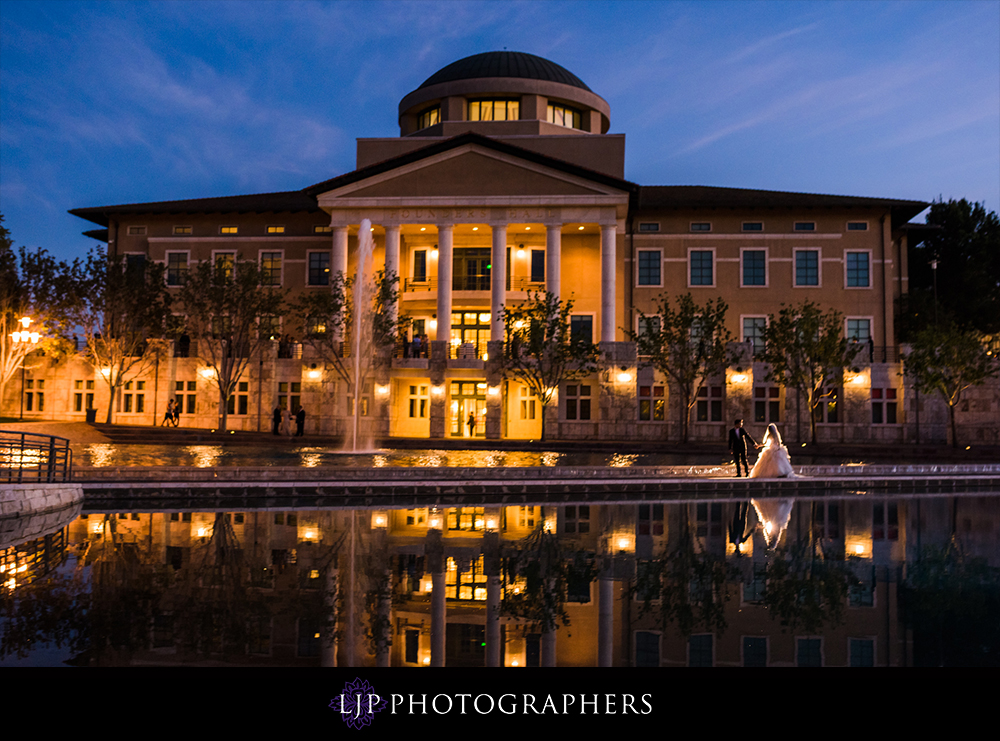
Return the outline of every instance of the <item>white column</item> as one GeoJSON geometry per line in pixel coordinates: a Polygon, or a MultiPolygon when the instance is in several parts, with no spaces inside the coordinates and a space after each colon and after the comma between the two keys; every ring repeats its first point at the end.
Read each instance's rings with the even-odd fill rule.
{"type": "Polygon", "coordinates": [[[507,251],[507,223],[501,224],[491,224],[492,235],[491,272],[491,331],[490,340],[495,341],[504,340],[504,323],[502,318],[501,311],[505,305],[506,293],[506,277],[508,268],[506,259],[507,251]]]}
{"type": "Polygon", "coordinates": [[[598,638],[598,667],[612,667],[614,629],[613,610],[614,582],[611,578],[602,575],[599,579],[599,615],[598,638]]]}
{"type": "Polygon", "coordinates": [[[616,335],[616,318],[615,314],[616,302],[616,224],[606,225],[601,224],[601,327],[600,342],[614,342],[616,335]]]}
{"type": "Polygon", "coordinates": [[[561,285],[561,224],[546,225],[546,290],[559,298],[561,285]]]}
{"type": "Polygon", "coordinates": [[[453,224],[438,225],[437,305],[437,325],[435,340],[449,342],[450,338],[452,303],[453,253],[453,224]]]}
{"type": "Polygon", "coordinates": [[[331,279],[339,273],[343,273],[346,277],[348,262],[348,227],[334,227],[331,254],[331,279]]]}
{"type": "MultiPolygon", "coordinates": [[[[397,286],[398,295],[401,297],[403,289],[402,279],[399,268],[400,258],[400,228],[397,224],[396,226],[385,226],[385,273],[387,277],[394,275],[399,279],[397,286]]],[[[399,306],[398,301],[388,308],[393,320],[398,316],[398,310],[399,306]]]]}
{"type": "Polygon", "coordinates": [[[432,572],[431,613],[431,667],[445,667],[446,631],[446,595],[445,572],[432,572]]]}

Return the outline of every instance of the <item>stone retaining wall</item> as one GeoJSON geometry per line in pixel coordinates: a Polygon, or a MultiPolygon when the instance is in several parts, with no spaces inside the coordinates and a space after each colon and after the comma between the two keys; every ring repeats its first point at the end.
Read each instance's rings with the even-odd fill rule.
{"type": "Polygon", "coordinates": [[[19,484],[0,487],[0,518],[5,519],[56,511],[80,504],[84,498],[83,486],[78,483],[52,484],[39,484],[19,484]]]}

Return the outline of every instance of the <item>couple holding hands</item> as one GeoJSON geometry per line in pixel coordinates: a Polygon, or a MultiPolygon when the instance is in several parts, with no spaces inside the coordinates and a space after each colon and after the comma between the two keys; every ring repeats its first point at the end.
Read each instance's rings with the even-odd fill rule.
{"type": "Polygon", "coordinates": [[[773,423],[768,426],[762,444],[758,444],[743,426],[743,419],[737,419],[729,433],[729,449],[733,456],[736,467],[736,477],[740,477],[740,463],[749,478],[786,478],[795,477],[787,449],[783,444],[777,428],[773,423]],[[753,445],[755,449],[764,449],[751,471],[748,465],[747,453],[749,445],[753,445]]]}

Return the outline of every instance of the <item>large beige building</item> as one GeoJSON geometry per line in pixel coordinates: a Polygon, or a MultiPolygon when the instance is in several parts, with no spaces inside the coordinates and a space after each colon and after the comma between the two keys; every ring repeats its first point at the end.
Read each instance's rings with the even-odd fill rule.
{"type": "MultiPolygon", "coordinates": [[[[699,303],[721,296],[729,304],[729,326],[737,340],[757,346],[768,315],[807,299],[844,314],[844,333],[869,346],[859,365],[822,409],[821,440],[910,440],[893,321],[895,301],[906,291],[906,223],[928,204],[902,200],[696,186],[644,186],[624,179],[625,135],[611,133],[611,107],[572,73],[549,61],[523,53],[491,52],[462,59],[438,71],[400,101],[398,138],[358,139],[356,170],[298,191],[74,209],[72,213],[99,225],[110,250],[164,263],[169,286],[181,286],[191,265],[229,253],[259,260],[274,284],[294,294],[329,290],[331,272],[355,272],[358,227],[365,218],[373,224],[376,267],[399,275],[399,315],[409,319],[409,332],[396,349],[389,373],[362,389],[362,409],[379,435],[444,438],[470,435],[492,439],[531,439],[540,436],[542,410],[527,388],[501,376],[489,359],[488,342],[503,339],[499,310],[543,289],[573,301],[572,330],[601,343],[605,360],[593,377],[562,384],[547,414],[546,436],[561,439],[680,439],[677,403],[667,380],[639,361],[625,331],[638,331],[638,312],[653,313],[657,295],[691,293],[699,303]],[[416,349],[415,335],[430,341],[416,349]]],[[[230,403],[230,424],[238,429],[267,429],[274,405],[305,405],[308,432],[340,433],[353,403],[344,384],[304,346],[293,342],[253,362],[230,403]]],[[[692,412],[692,438],[718,440],[734,416],[759,425],[773,421],[792,427],[794,392],[764,382],[762,369],[745,352],[744,361],[708,383],[692,412]]],[[[218,415],[218,400],[202,375],[195,342],[189,353],[179,349],[152,372],[131,386],[115,404],[118,422],[152,423],[173,395],[183,401],[184,424],[214,428],[218,415]]],[[[80,362],[46,398],[46,416],[84,417],[90,385],[97,405],[106,403],[93,371],[80,362]]],[[[281,334],[297,339],[290,317],[284,317],[281,334]]],[[[927,412],[923,438],[934,438],[927,412]]]]}

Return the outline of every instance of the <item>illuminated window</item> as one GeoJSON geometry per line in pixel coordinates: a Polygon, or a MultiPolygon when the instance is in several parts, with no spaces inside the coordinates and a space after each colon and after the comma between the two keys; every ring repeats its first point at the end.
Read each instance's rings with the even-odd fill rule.
{"type": "Polygon", "coordinates": [[[482,554],[476,560],[471,562],[468,569],[460,572],[456,561],[452,557],[447,558],[446,581],[446,598],[470,601],[486,601],[487,595],[487,578],[484,571],[482,554]]]}
{"type": "Polygon", "coordinates": [[[266,229],[267,234],[283,234],[285,231],[285,227],[280,225],[274,226],[267,226],[266,229]]]}
{"type": "Polygon", "coordinates": [[[529,388],[523,386],[519,387],[520,407],[520,419],[525,420],[534,420],[536,416],[536,396],[529,388]]]}
{"type": "Polygon", "coordinates": [[[468,121],[486,121],[519,120],[519,99],[481,99],[469,101],[468,108],[468,121]]]}
{"type": "Polygon", "coordinates": [[[228,225],[230,226],[220,226],[220,234],[227,234],[234,235],[238,233],[238,226],[228,225]]]}
{"type": "Polygon", "coordinates": [[[583,129],[581,112],[567,106],[549,104],[547,107],[547,121],[550,123],[576,129],[583,129]]]}
{"type": "Polygon", "coordinates": [[[317,225],[313,227],[313,234],[327,234],[332,233],[332,226],[326,226],[317,225]]]}
{"type": "Polygon", "coordinates": [[[409,385],[409,418],[427,418],[429,410],[429,385],[409,385]]]}
{"type": "Polygon", "coordinates": [[[418,129],[423,129],[436,124],[440,123],[440,106],[436,106],[423,111],[418,118],[418,129]]]}
{"type": "Polygon", "coordinates": [[[265,286],[276,286],[281,285],[282,279],[282,252],[262,252],[260,256],[261,284],[265,286]]]}
{"type": "Polygon", "coordinates": [[[221,271],[227,280],[232,277],[235,260],[235,253],[215,253],[214,256],[216,268],[221,271]]]}
{"type": "Polygon", "coordinates": [[[480,531],[484,529],[485,525],[485,511],[483,507],[466,507],[464,508],[449,508],[447,511],[447,526],[449,530],[476,531],[480,531]]]}
{"type": "Polygon", "coordinates": [[[173,235],[188,235],[192,234],[192,226],[173,226],[173,235]]]}

